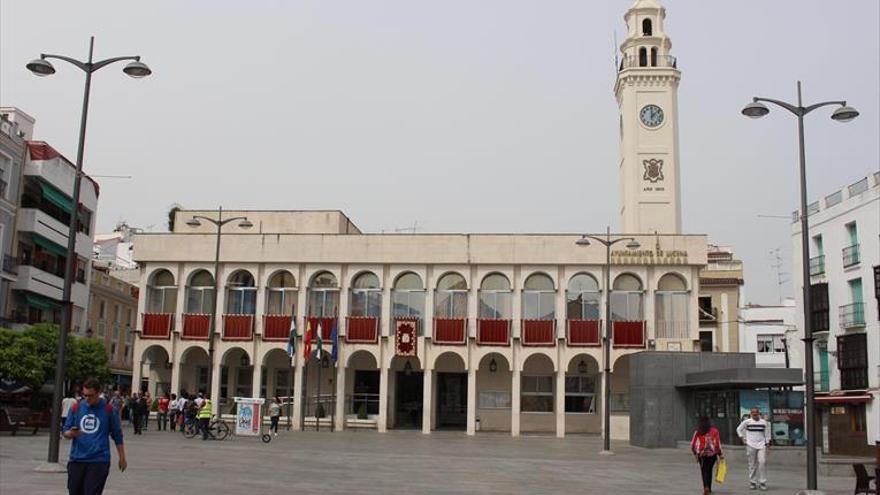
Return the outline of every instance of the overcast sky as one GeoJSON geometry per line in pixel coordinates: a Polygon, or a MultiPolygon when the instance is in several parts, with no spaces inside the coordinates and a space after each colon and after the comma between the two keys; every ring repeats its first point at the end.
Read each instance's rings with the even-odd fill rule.
{"type": "MultiPolygon", "coordinates": [[[[83,75],[59,61],[55,77],[35,78],[23,66],[42,52],[86,58],[89,35],[96,35],[96,58],[140,54],[155,75],[135,81],[121,73],[122,65],[107,67],[94,76],[85,161],[85,172],[95,175],[133,175],[133,179],[101,179],[98,232],[107,232],[121,219],[150,230],[164,230],[167,209],[175,202],[189,208],[340,209],[366,232],[418,226],[420,232],[594,232],[619,226],[617,106],[614,97],[614,32],[621,42],[626,32],[622,17],[631,0],[597,1],[344,1],[85,2],[24,0],[0,2],[0,105],[19,107],[37,119],[35,138],[47,141],[71,158],[75,158],[83,75]]],[[[685,233],[707,233],[714,243],[732,246],[746,264],[746,300],[774,304],[779,295],[770,252],[780,247],[786,274],[791,274],[791,221],[759,218],[758,214],[788,216],[798,205],[796,120],[779,110],[756,122],[740,116],[740,108],[754,95],[796,100],[796,79],[803,80],[805,102],[845,98],[863,114],[848,125],[829,120],[830,110],[819,110],[807,120],[809,196],[822,196],[879,168],[880,3],[875,0],[824,1],[741,0],[734,2],[667,0],[666,30],[683,74],[679,94],[683,221],[685,233]]],[[[782,295],[792,294],[791,282],[782,285],[782,295]]]]}

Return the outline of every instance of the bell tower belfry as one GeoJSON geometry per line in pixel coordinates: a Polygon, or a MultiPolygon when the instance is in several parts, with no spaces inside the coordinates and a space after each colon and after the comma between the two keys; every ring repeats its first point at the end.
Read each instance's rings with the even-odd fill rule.
{"type": "Polygon", "coordinates": [[[671,42],[664,32],[665,8],[655,0],[636,0],[624,16],[627,27],[627,36],[620,47],[623,57],[619,66],[614,92],[619,107],[620,145],[619,177],[621,192],[621,226],[624,233],[647,233],[678,234],[681,230],[680,178],[679,169],[677,92],[681,74],[674,57],[670,55],[671,42]]]}

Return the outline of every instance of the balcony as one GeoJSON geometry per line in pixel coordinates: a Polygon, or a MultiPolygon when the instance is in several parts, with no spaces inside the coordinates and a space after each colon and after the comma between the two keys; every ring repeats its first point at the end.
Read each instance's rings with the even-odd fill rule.
{"type": "MultiPolygon", "coordinates": [[[[20,231],[36,234],[60,246],[66,250],[68,239],[69,226],[37,208],[20,208],[18,212],[17,227],[20,231]]],[[[77,232],[75,250],[78,255],[85,258],[92,258],[92,238],[82,232],[77,232]]]]}
{"type": "Polygon", "coordinates": [[[463,318],[434,318],[434,335],[433,340],[435,344],[446,345],[462,345],[466,343],[466,336],[467,320],[463,318]]]}
{"type": "Polygon", "coordinates": [[[306,330],[310,327],[313,333],[313,339],[317,334],[318,329],[320,325],[322,340],[329,342],[331,338],[333,329],[337,323],[337,317],[306,317],[306,330]]]}
{"type": "Polygon", "coordinates": [[[3,255],[2,262],[2,272],[10,276],[14,277],[18,274],[18,270],[19,260],[11,255],[3,255]]]}
{"type": "Polygon", "coordinates": [[[555,346],[556,342],[555,329],[555,320],[537,320],[525,319],[521,321],[522,327],[522,344],[525,346],[555,346]]]}
{"type": "Polygon", "coordinates": [[[860,244],[855,244],[850,246],[849,246],[842,249],[842,255],[844,269],[845,268],[856,265],[860,263],[860,244]]]}
{"type": "Polygon", "coordinates": [[[223,327],[222,340],[246,341],[253,339],[253,332],[254,316],[245,314],[223,314],[223,327]]]}
{"type": "Polygon", "coordinates": [[[638,56],[624,56],[620,62],[619,70],[621,70],[632,68],[649,69],[658,67],[671,68],[677,68],[677,59],[672,56],[665,55],[663,56],[655,56],[653,61],[650,56],[647,56],[641,61],[638,56]]]}
{"type": "Polygon", "coordinates": [[[600,320],[567,320],[567,341],[569,346],[601,346],[601,341],[600,328],[601,324],[600,320]]]}
{"type": "Polygon", "coordinates": [[[511,320],[507,319],[477,319],[477,345],[510,346],[510,334],[511,320]]]}
{"type": "Polygon", "coordinates": [[[822,371],[814,372],[814,386],[815,392],[824,393],[830,392],[830,374],[828,370],[822,371]]]}
{"type": "Polygon", "coordinates": [[[717,321],[717,308],[711,307],[705,308],[701,306],[698,309],[699,323],[713,323],[717,321]]]}
{"type": "Polygon", "coordinates": [[[361,317],[349,316],[347,319],[347,326],[345,338],[347,343],[369,343],[373,344],[378,342],[378,338],[379,318],[375,317],[361,317]]]}
{"type": "Polygon", "coordinates": [[[840,326],[846,329],[864,327],[865,325],[864,310],[864,302],[856,302],[846,305],[840,306],[839,310],[840,326]]]}
{"type": "Polygon", "coordinates": [[[825,273],[825,255],[820,255],[809,259],[809,270],[810,276],[817,276],[825,273]]]}
{"type": "Polygon", "coordinates": [[[211,316],[210,314],[185,314],[183,315],[183,326],[182,339],[187,340],[207,340],[208,338],[210,326],[211,316]]]}
{"type": "Polygon", "coordinates": [[[262,339],[265,341],[288,341],[292,322],[294,317],[289,315],[263,315],[263,324],[262,339]]]}
{"type": "Polygon", "coordinates": [[[613,330],[613,347],[618,348],[645,348],[645,321],[614,321],[612,326],[613,330]]]}
{"type": "Polygon", "coordinates": [[[853,391],[857,390],[859,391],[869,389],[868,376],[868,369],[865,365],[864,367],[855,367],[842,369],[838,370],[840,374],[841,390],[853,391]]]}
{"type": "Polygon", "coordinates": [[[144,313],[142,316],[142,327],[141,338],[146,339],[169,339],[174,319],[173,314],[169,313],[144,313]]]}

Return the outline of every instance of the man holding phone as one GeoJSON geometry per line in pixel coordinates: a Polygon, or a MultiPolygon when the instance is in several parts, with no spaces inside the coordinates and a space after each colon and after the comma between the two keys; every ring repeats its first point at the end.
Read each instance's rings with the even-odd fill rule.
{"type": "Polygon", "coordinates": [[[65,438],[73,440],[67,467],[68,473],[68,490],[70,495],[100,495],[103,491],[109,472],[111,456],[109,445],[109,437],[113,437],[119,458],[118,463],[120,471],[124,471],[127,467],[120,417],[111,404],[101,397],[101,384],[93,379],[89,379],[82,386],[83,399],[73,405],[64,425],[62,432],[65,438]]]}

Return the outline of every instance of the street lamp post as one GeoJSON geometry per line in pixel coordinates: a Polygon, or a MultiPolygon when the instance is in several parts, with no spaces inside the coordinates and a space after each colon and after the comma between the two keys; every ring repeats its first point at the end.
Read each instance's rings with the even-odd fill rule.
{"type": "MultiPolygon", "coordinates": [[[[238,227],[245,228],[250,228],[254,225],[247,218],[242,216],[229,218],[224,220],[222,217],[222,205],[218,210],[218,218],[214,219],[206,216],[196,215],[186,222],[188,226],[195,228],[201,226],[200,219],[212,224],[216,227],[215,259],[214,264],[214,288],[212,308],[212,312],[209,323],[208,347],[209,363],[210,367],[207,378],[207,388],[206,393],[211,395],[213,388],[214,346],[216,327],[217,308],[219,288],[219,271],[220,249],[222,227],[227,224],[236,220],[241,220],[238,227]]],[[[212,397],[214,400],[213,404],[218,404],[216,398],[212,397]]]]}
{"type": "Polygon", "coordinates": [[[69,224],[62,299],[63,309],[58,341],[51,415],[49,446],[47,460],[48,464],[57,464],[59,456],[60,422],[61,415],[60,406],[62,398],[62,385],[65,375],[65,356],[73,309],[71,298],[72,283],[75,275],[76,263],[75,247],[78,219],[78,214],[86,128],[92,74],[102,68],[115,62],[128,60],[132,61],[123,68],[123,72],[134,78],[148,77],[152,72],[148,66],[140,61],[140,56],[126,56],[109,58],[98,62],[93,62],[94,37],[90,37],[89,60],[85,62],[61,55],[41,54],[40,58],[27,63],[25,67],[37,76],[45,77],[55,73],[55,67],[46,59],[55,59],[67,62],[85,72],[86,76],[80,126],[74,183],[72,198],[73,208],[69,224]]]}
{"type": "Polygon", "coordinates": [[[804,116],[820,107],[832,105],[840,106],[830,115],[833,120],[847,122],[857,117],[860,112],[847,105],[846,101],[826,101],[804,107],[802,101],[801,82],[797,81],[798,100],[796,106],[782,101],[768,98],[754,97],[752,103],[746,104],[741,113],[749,118],[759,118],[768,114],[770,110],[762,102],[771,103],[787,110],[796,116],[798,121],[800,193],[801,250],[802,260],[804,336],[805,353],[804,358],[806,389],[807,445],[807,490],[817,490],[816,432],[814,399],[815,385],[813,371],[813,337],[810,311],[811,307],[809,260],[809,240],[805,159],[804,116]]]}
{"type": "Polygon", "coordinates": [[[605,320],[603,336],[604,367],[603,380],[604,389],[603,408],[604,433],[602,454],[612,454],[610,443],[611,430],[610,425],[610,394],[611,358],[610,353],[612,341],[611,326],[611,309],[610,302],[611,292],[610,279],[611,257],[611,246],[620,242],[628,241],[626,247],[630,249],[637,249],[641,246],[638,241],[631,237],[611,239],[610,227],[607,227],[605,238],[585,234],[575,243],[579,246],[589,246],[592,240],[605,246],[606,250],[605,275],[605,320]]]}

